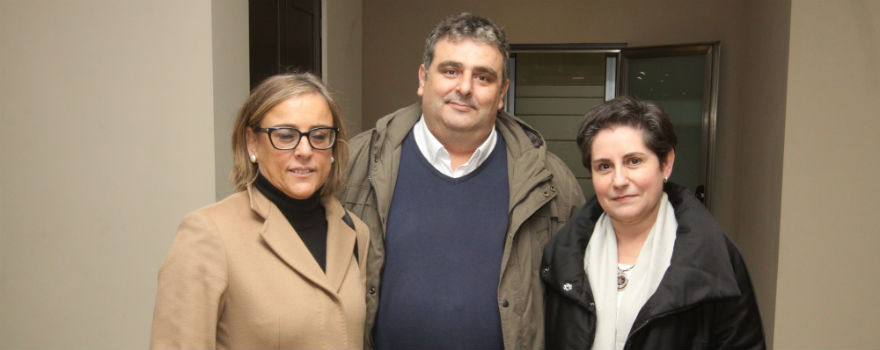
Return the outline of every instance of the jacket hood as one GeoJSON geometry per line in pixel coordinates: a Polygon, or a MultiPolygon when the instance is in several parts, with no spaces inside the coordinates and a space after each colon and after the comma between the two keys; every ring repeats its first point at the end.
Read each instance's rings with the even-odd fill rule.
{"type": "MultiPolygon", "coordinates": [[[[536,186],[553,176],[545,166],[548,155],[543,137],[534,129],[521,120],[503,111],[498,111],[495,124],[496,129],[507,145],[508,155],[508,172],[511,185],[511,203],[519,203],[536,186]]],[[[373,154],[384,154],[383,149],[398,149],[409,132],[422,115],[421,103],[417,102],[380,119],[373,131],[374,144],[373,154]]],[[[515,222],[510,226],[515,230],[519,223],[515,222]]],[[[544,204],[536,202],[536,208],[544,204]]],[[[396,170],[393,166],[392,172],[396,175],[396,170]]]]}
{"type": "Polygon", "coordinates": [[[501,126],[508,128],[521,130],[526,139],[520,141],[527,145],[529,144],[534,148],[539,148],[545,145],[544,139],[536,130],[522,120],[504,111],[499,111],[496,121],[496,125],[500,130],[501,126]]]}

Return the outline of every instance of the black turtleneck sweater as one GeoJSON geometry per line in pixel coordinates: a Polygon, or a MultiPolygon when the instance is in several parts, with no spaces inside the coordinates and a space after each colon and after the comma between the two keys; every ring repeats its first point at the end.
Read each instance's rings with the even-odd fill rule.
{"type": "Polygon", "coordinates": [[[320,188],[310,198],[301,200],[290,197],[271,184],[266,178],[259,174],[254,183],[255,187],[277,206],[298,234],[322,269],[326,272],[327,221],[324,207],[321,202],[320,188]]]}

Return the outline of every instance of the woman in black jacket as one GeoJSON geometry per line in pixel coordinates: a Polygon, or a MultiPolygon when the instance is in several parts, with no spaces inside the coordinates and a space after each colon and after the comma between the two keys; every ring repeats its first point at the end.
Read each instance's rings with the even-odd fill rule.
{"type": "Polygon", "coordinates": [[[577,141],[583,155],[584,164],[590,172],[596,195],[545,246],[541,275],[546,287],[546,346],[551,349],[654,349],[730,349],[765,348],[763,330],[751,283],[743,261],[737,249],[703,205],[686,188],[667,182],[674,164],[676,139],[672,125],[665,113],[655,104],[626,97],[620,97],[590,109],[579,131],[577,141]]]}

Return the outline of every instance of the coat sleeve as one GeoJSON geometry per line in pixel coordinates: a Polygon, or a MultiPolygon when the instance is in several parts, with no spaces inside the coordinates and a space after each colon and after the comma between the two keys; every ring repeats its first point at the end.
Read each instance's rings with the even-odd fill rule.
{"type": "Polygon", "coordinates": [[[216,227],[210,219],[196,212],[188,215],[181,223],[169,252],[159,270],[157,294],[153,317],[150,347],[154,349],[174,348],[211,349],[216,348],[216,334],[218,319],[223,307],[223,298],[227,285],[227,258],[224,243],[217,233],[216,227]]]}
{"type": "Polygon", "coordinates": [[[713,328],[712,343],[709,348],[718,349],[766,349],[765,338],[754,291],[744,261],[733,243],[727,238],[727,244],[739,288],[741,292],[741,296],[723,303],[719,307],[715,318],[716,324],[713,328]]]}

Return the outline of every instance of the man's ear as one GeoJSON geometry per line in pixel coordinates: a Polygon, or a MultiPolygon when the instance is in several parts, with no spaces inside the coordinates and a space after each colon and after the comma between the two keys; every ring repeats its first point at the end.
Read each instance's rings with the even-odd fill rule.
{"type": "Polygon", "coordinates": [[[417,92],[418,96],[423,96],[424,90],[425,85],[427,77],[427,72],[425,67],[423,63],[419,67],[418,76],[419,82],[419,86],[417,92]]]}
{"type": "Polygon", "coordinates": [[[508,78],[503,84],[503,85],[500,92],[500,97],[499,101],[498,108],[500,111],[504,106],[505,96],[509,88],[510,81],[508,78]]]}

